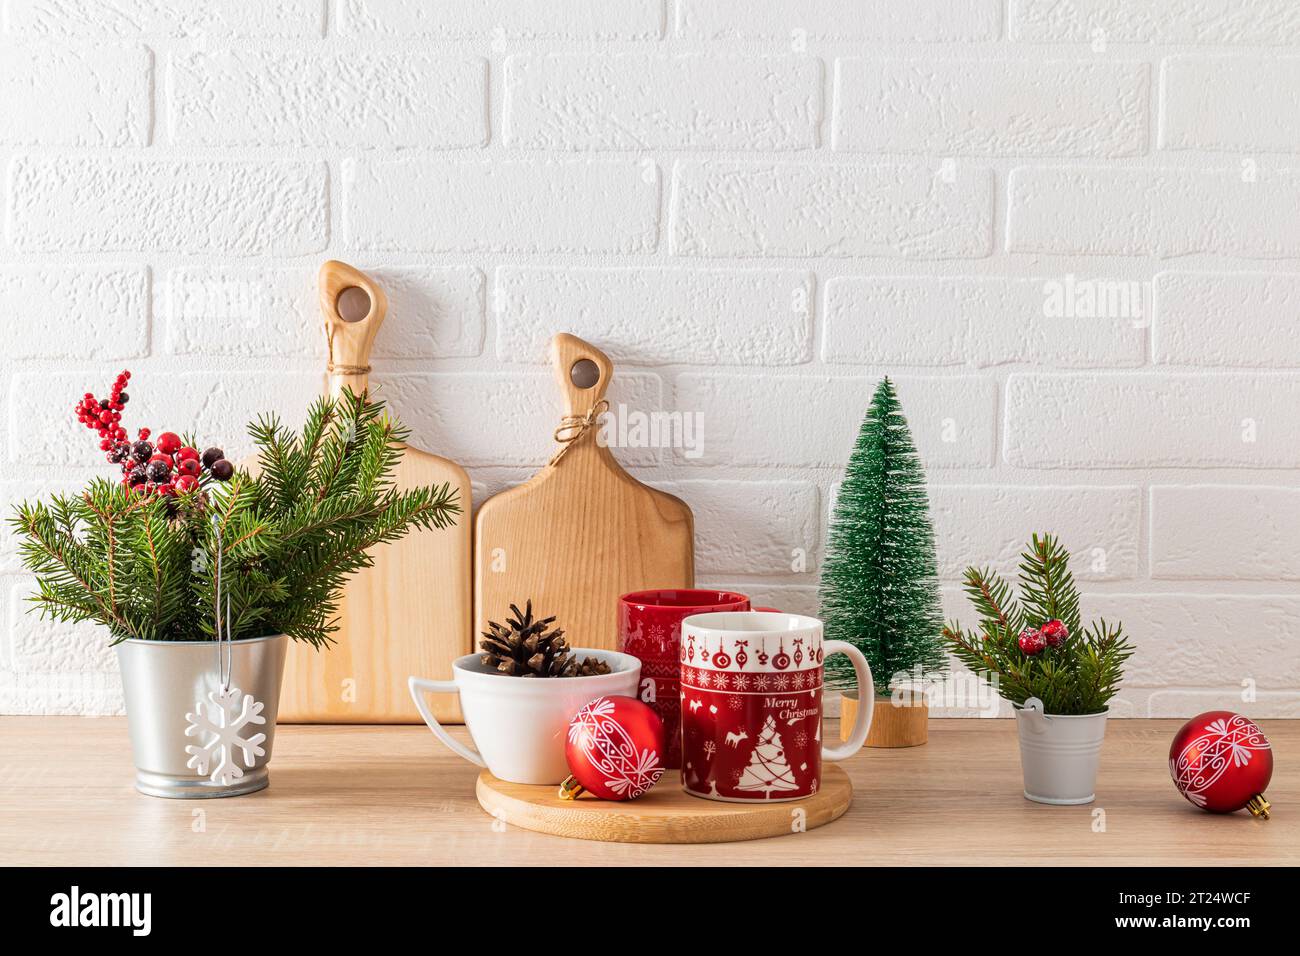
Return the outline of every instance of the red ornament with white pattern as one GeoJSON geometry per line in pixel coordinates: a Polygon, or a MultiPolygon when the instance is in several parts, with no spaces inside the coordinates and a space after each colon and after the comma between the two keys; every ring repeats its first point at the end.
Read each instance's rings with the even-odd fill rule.
{"type": "Polygon", "coordinates": [[[656,784],[664,772],[665,740],[663,722],[651,707],[632,697],[620,696],[602,696],[591,701],[576,713],[569,724],[565,752],[571,775],[561,784],[560,797],[571,800],[586,791],[601,799],[619,801],[636,799],[656,784]]]}
{"type": "Polygon", "coordinates": [[[1268,820],[1270,805],[1263,794],[1272,776],[1273,756],[1271,745],[1257,724],[1242,715],[1227,711],[1211,711],[1197,716],[1185,724],[1176,735],[1170,749],[1169,768],[1176,787],[1189,802],[1211,813],[1231,813],[1246,807],[1255,816],[1268,820]]]}

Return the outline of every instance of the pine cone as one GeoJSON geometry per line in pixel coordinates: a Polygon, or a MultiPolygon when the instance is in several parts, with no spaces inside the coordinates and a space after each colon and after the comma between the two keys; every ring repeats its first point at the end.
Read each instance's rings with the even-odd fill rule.
{"type": "Polygon", "coordinates": [[[557,619],[553,616],[538,620],[533,619],[531,599],[523,612],[511,603],[510,609],[514,616],[503,625],[492,621],[488,622],[489,631],[482,632],[484,640],[480,641],[481,662],[504,674],[525,677],[557,677],[588,676],[610,673],[610,667],[606,662],[593,658],[586,658],[580,662],[574,658],[560,628],[547,632],[546,628],[557,619]]]}

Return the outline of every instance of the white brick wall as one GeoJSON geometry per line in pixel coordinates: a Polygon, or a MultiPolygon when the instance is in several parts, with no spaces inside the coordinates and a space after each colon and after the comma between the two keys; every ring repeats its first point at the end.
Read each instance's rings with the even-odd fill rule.
{"type": "MultiPolygon", "coordinates": [[[[1058,530],[1074,550],[1090,613],[1124,619],[1141,647],[1117,713],[1179,715],[1223,705],[1263,716],[1300,716],[1300,483],[1300,4],[1287,0],[247,0],[0,0],[0,307],[9,346],[0,355],[0,504],[75,486],[99,470],[94,439],[67,414],[77,396],[132,368],[130,425],[192,429],[236,455],[249,447],[243,423],[268,408],[295,422],[321,382],[324,346],[313,286],[320,260],[333,255],[373,271],[389,291],[391,313],[374,349],[375,381],[425,446],[465,463],[480,497],[523,480],[550,455],[558,411],[545,353],[550,334],[568,329],[606,348],[620,368],[611,396],[621,414],[691,415],[700,446],[617,448],[637,476],[684,497],[697,512],[700,581],[748,591],[759,603],[812,612],[835,488],[875,382],[894,375],[929,474],[947,612],[970,618],[956,584],[968,562],[1011,569],[1030,531],[1058,530]]],[[[7,530],[0,530],[0,712],[112,712],[122,705],[112,656],[91,627],[53,627],[21,613],[28,588],[7,530]]]]}
{"type": "Polygon", "coordinates": [[[1148,72],[1146,63],[1096,63],[1088,61],[961,60],[955,61],[842,58],[836,63],[833,141],[836,150],[876,153],[888,152],[985,156],[1122,156],[1140,154],[1146,147],[1148,72]],[[890,120],[905,116],[905,123],[890,120]]]}

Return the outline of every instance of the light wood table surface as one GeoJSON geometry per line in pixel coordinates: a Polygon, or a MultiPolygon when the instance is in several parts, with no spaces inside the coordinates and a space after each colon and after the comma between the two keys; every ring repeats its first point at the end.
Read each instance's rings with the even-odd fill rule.
{"type": "Polygon", "coordinates": [[[252,796],[204,801],[163,800],[135,793],[125,720],[120,718],[0,717],[0,865],[147,865],[216,862],[231,864],[613,865],[624,864],[814,865],[819,864],[1297,864],[1300,856],[1300,721],[1264,721],[1278,761],[1268,795],[1276,811],[1268,822],[1244,813],[1212,817],[1179,797],[1167,775],[1167,750],[1179,720],[1112,720],[1108,726],[1095,805],[1064,808],[1041,806],[1023,800],[1014,722],[1007,720],[933,720],[929,745],[905,750],[865,750],[845,763],[857,791],[847,815],[819,830],[745,843],[681,846],[608,844],[559,838],[506,827],[482,812],[473,797],[477,769],[442,748],[424,727],[282,726],[277,731],[270,788],[252,796]]]}

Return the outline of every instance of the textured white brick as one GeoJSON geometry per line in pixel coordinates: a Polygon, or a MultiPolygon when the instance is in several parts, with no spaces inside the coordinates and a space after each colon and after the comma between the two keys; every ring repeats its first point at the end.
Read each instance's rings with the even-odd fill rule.
{"type": "Polygon", "coordinates": [[[151,52],[143,46],[115,45],[93,47],[52,45],[46,43],[14,45],[0,42],[0,143],[16,145],[111,147],[148,145],[151,128],[151,52]]]}
{"type": "Polygon", "coordinates": [[[9,167],[7,233],[10,244],[20,250],[60,252],[140,250],[251,255],[262,253],[289,255],[306,254],[323,250],[328,237],[326,168],[322,163],[250,162],[207,160],[116,160],[87,157],[18,156],[9,167]]]}
{"type": "Polygon", "coordinates": [[[1131,486],[1100,487],[1072,486],[1037,487],[1000,485],[932,485],[929,490],[932,518],[936,529],[941,576],[959,580],[967,566],[990,567],[1005,575],[1015,576],[1021,555],[1034,533],[1056,533],[1072,555],[1071,570],[1077,580],[1122,580],[1140,576],[1139,535],[1141,512],[1141,490],[1131,486]]]}
{"type": "Polygon", "coordinates": [[[1068,367],[1131,366],[1142,364],[1144,352],[1143,322],[1147,311],[1143,286],[1135,281],[1069,276],[1047,278],[917,277],[838,276],[826,282],[823,358],[828,362],[880,365],[946,366],[966,363],[980,367],[1019,362],[1068,367]]]}
{"type": "MultiPolygon", "coordinates": [[[[772,584],[767,582],[748,581],[738,584],[731,581],[711,577],[705,580],[697,579],[697,587],[733,591],[749,597],[753,608],[772,608],[783,612],[815,616],[819,615],[819,600],[817,588],[814,584],[804,586],[772,584]]],[[[827,703],[827,716],[831,716],[829,703],[827,703]]]]}
{"type": "MultiPolygon", "coordinates": [[[[162,299],[166,323],[166,351],[173,353],[225,354],[241,356],[323,356],[327,347],[316,294],[316,269],[310,266],[295,268],[184,268],[170,271],[162,299]]],[[[385,288],[389,309],[373,346],[372,358],[435,358],[480,354],[484,335],[485,282],[482,272],[472,268],[391,267],[365,270],[385,288]]]]}
{"type": "Polygon", "coordinates": [[[487,61],[473,56],[432,55],[420,52],[321,55],[314,51],[241,50],[173,54],[168,67],[169,132],[173,142],[186,145],[399,147],[403,146],[464,147],[482,145],[487,139],[487,61]]]}
{"type": "Polygon", "coordinates": [[[371,250],[615,253],[649,252],[657,247],[659,182],[657,167],[650,161],[519,161],[475,162],[413,161],[371,162],[349,160],[344,163],[344,233],[350,246],[371,250]]]}
{"type": "Polygon", "coordinates": [[[841,40],[903,42],[946,42],[996,40],[1000,29],[1000,3],[996,0],[968,0],[959,4],[948,0],[914,0],[904,4],[893,0],[766,0],[759,9],[749,0],[677,0],[677,35],[698,39],[734,39],[739,38],[841,40]]]}
{"type": "Polygon", "coordinates": [[[1011,0],[1009,31],[1012,39],[1036,42],[1120,43],[1125,42],[1235,44],[1288,44],[1300,40],[1300,10],[1292,0],[1011,0]]]}
{"type": "Polygon", "coordinates": [[[1160,147],[1171,149],[1253,150],[1300,153],[1300,57],[1266,58],[1242,56],[1174,57],[1165,60],[1162,69],[1162,102],[1160,116],[1160,147]]]}
{"type": "MultiPolygon", "coordinates": [[[[232,460],[239,460],[254,449],[244,427],[265,412],[277,413],[288,427],[299,427],[309,403],[321,392],[322,374],[309,372],[152,373],[135,372],[129,386],[131,400],[124,415],[124,426],[132,433],[144,425],[157,434],[164,430],[192,431],[202,447],[219,445],[232,460]]],[[[87,477],[121,478],[119,469],[103,460],[96,434],[76,421],[71,406],[88,390],[108,384],[102,371],[20,373],[11,377],[7,407],[9,436],[7,458],[12,465],[71,465],[87,477]]]]}
{"type": "MultiPolygon", "coordinates": [[[[874,377],[773,376],[761,377],[720,374],[682,373],[676,379],[675,408],[685,413],[698,412],[704,417],[702,456],[686,461],[698,465],[845,467],[878,380],[874,377]]],[[[909,378],[896,381],[902,407],[925,465],[930,468],[984,466],[992,462],[997,391],[995,382],[971,377],[909,378]]]]}
{"type": "Polygon", "coordinates": [[[35,581],[24,577],[20,582],[11,585],[9,632],[9,658],[11,667],[19,672],[116,672],[115,655],[110,645],[111,636],[107,630],[92,622],[70,624],[41,619],[35,608],[26,598],[37,591],[35,581]]]}
{"type": "Polygon", "coordinates": [[[1180,593],[1176,594],[1086,594],[1081,601],[1086,619],[1121,620],[1137,649],[1126,668],[1125,684],[1151,687],[1223,685],[1241,687],[1242,680],[1251,679],[1262,688],[1282,688],[1300,686],[1300,599],[1294,595],[1213,595],[1180,593]],[[1240,635],[1250,635],[1250,640],[1241,640],[1240,635]]]}
{"type": "Polygon", "coordinates": [[[21,673],[10,670],[0,670],[0,713],[12,715],[56,715],[111,716],[125,714],[120,677],[115,673],[91,672],[46,674],[21,673]]]}
{"type": "MultiPolygon", "coordinates": [[[[542,467],[558,449],[552,436],[564,412],[551,372],[443,374],[394,374],[375,371],[370,381],[383,387],[381,393],[412,431],[411,444],[451,459],[467,467],[500,465],[542,467]]],[[[655,374],[616,372],[607,396],[615,410],[621,406],[647,414],[663,409],[661,380],[655,374]]],[[[626,466],[658,464],[663,453],[654,447],[620,448],[614,442],[613,455],[626,466]]]]}
{"type": "Polygon", "coordinates": [[[737,270],[530,268],[503,267],[497,270],[493,304],[497,322],[497,357],[507,361],[549,361],[548,346],[560,316],[565,330],[598,344],[616,361],[644,364],[771,365],[799,364],[811,358],[813,278],[809,272],[788,270],[737,270]]]}
{"type": "Polygon", "coordinates": [[[1295,334],[1296,317],[1300,312],[1300,274],[1232,273],[1161,273],[1153,280],[1153,361],[1163,364],[1242,367],[1300,367],[1300,337],[1295,334]]]}
{"type": "Polygon", "coordinates": [[[1146,151],[1149,72],[1146,63],[1106,63],[1089,61],[923,60],[887,60],[873,57],[836,60],[832,141],[836,150],[987,156],[1069,156],[1102,157],[1138,155],[1146,151]]]}
{"type": "Polygon", "coordinates": [[[113,266],[0,266],[0,307],[8,337],[6,352],[9,358],[115,359],[145,355],[149,347],[149,273],[145,267],[113,266]]]}
{"type": "Polygon", "coordinates": [[[1173,466],[1208,467],[1300,467],[1300,418],[1294,412],[1300,404],[1300,376],[1208,375],[1016,375],[1008,379],[1006,406],[1006,459],[1013,465],[1035,468],[1123,468],[1173,466]]]}
{"type": "Polygon", "coordinates": [[[341,31],[346,34],[445,39],[483,37],[582,39],[597,40],[634,39],[658,39],[663,33],[663,0],[510,0],[502,3],[468,2],[461,0],[340,0],[341,31]]]}
{"type": "Polygon", "coordinates": [[[1300,554],[1294,544],[1300,536],[1300,489],[1289,487],[1257,487],[1214,485],[1158,486],[1151,488],[1151,520],[1152,578],[1163,579],[1300,580],[1300,554]]]}
{"type": "MultiPolygon", "coordinates": [[[[1220,690],[1161,690],[1150,695],[1145,712],[1136,716],[1156,718],[1187,718],[1212,710],[1247,711],[1254,719],[1277,718],[1293,719],[1300,718],[1300,697],[1292,688],[1285,691],[1261,691],[1247,706],[1242,699],[1243,688],[1237,683],[1220,690]]],[[[1270,731],[1266,723],[1263,728],[1266,734],[1270,731]]]]}
{"type": "Polygon", "coordinates": [[[13,34],[62,37],[139,36],[164,37],[255,37],[261,39],[320,37],[323,24],[323,4],[318,0],[277,0],[273,4],[260,0],[204,0],[200,3],[179,3],[174,0],[114,0],[110,3],[99,3],[89,0],[4,0],[4,18],[7,31],[13,34]]]}
{"type": "Polygon", "coordinates": [[[808,571],[815,571],[815,556],[819,545],[821,520],[818,489],[810,483],[791,481],[755,482],[703,480],[660,483],[656,486],[683,499],[692,509],[695,520],[697,573],[708,574],[790,574],[796,549],[803,553],[808,571]]]}
{"type": "Polygon", "coordinates": [[[822,112],[822,61],[806,57],[669,56],[632,54],[610,56],[564,55],[508,57],[505,68],[504,138],[506,145],[535,149],[689,149],[788,150],[816,147],[822,112]]]}
{"type": "Polygon", "coordinates": [[[926,258],[973,258],[990,254],[994,181],[989,170],[960,166],[951,177],[925,166],[869,166],[721,161],[680,161],[675,167],[671,213],[672,251],[679,255],[716,256],[896,256],[926,258]]]}
{"type": "Polygon", "coordinates": [[[1200,252],[1258,258],[1300,257],[1300,230],[1295,229],[1295,198],[1300,188],[1300,174],[1295,170],[1259,170],[1253,181],[1236,168],[1211,171],[1172,168],[1132,170],[1063,167],[1023,168],[1011,171],[1008,250],[1018,252],[1177,256],[1200,252]]]}
{"type": "MultiPolygon", "coordinates": [[[[67,495],[79,494],[84,485],[84,481],[73,481],[57,479],[28,479],[0,482],[0,512],[4,519],[0,524],[0,574],[22,573],[23,569],[19,547],[20,540],[9,520],[15,507],[22,502],[34,502],[39,499],[45,499],[54,494],[67,495]]],[[[89,451],[87,461],[93,461],[98,465],[99,459],[89,451]]],[[[90,448],[98,447],[91,443],[90,448]]]]}

